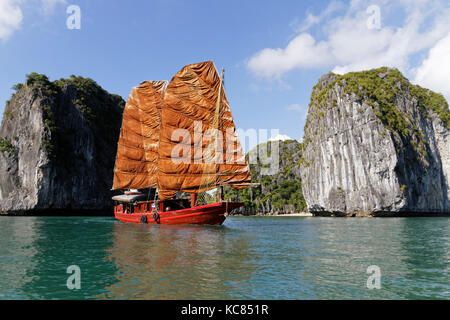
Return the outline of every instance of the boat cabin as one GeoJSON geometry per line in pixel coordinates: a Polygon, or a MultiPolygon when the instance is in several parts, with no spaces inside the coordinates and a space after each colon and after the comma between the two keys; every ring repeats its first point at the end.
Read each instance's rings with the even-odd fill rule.
{"type": "Polygon", "coordinates": [[[139,194],[137,195],[121,195],[113,197],[112,199],[115,202],[114,207],[114,212],[119,213],[132,214],[143,213],[164,212],[173,211],[191,208],[192,207],[191,200],[187,199],[171,199],[160,201],[146,201],[147,197],[143,194],[139,194]]]}

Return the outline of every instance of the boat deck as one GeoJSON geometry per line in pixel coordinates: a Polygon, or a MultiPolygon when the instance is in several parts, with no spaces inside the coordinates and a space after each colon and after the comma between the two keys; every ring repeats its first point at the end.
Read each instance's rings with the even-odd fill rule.
{"type": "Polygon", "coordinates": [[[151,201],[145,201],[134,204],[124,203],[119,204],[114,207],[114,213],[116,218],[123,222],[134,223],[163,224],[199,224],[220,225],[226,220],[226,214],[234,209],[245,205],[241,202],[221,202],[194,207],[180,208],[178,207],[186,205],[186,202],[181,202],[178,200],[166,200],[157,202],[151,201]]]}

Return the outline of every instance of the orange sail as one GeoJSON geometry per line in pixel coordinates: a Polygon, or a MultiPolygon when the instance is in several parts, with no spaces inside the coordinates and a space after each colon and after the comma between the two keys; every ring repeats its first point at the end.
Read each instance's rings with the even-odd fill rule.
{"type": "Polygon", "coordinates": [[[123,120],[118,145],[117,155],[115,164],[113,189],[139,189],[152,187],[157,188],[157,168],[159,136],[160,132],[161,112],[164,94],[167,86],[167,81],[146,81],[133,88],[127,101],[123,116],[123,120]]]}
{"type": "Polygon", "coordinates": [[[250,173],[240,144],[237,135],[230,108],[223,87],[223,81],[219,76],[213,63],[209,61],[186,66],[174,76],[167,88],[161,118],[161,129],[158,168],[158,190],[160,199],[164,200],[175,196],[178,191],[198,193],[215,188],[222,184],[233,185],[250,183],[250,173]]]}
{"type": "Polygon", "coordinates": [[[236,133],[235,125],[223,86],[223,78],[219,77],[213,62],[209,61],[186,66],[176,74],[168,85],[165,81],[144,82],[132,90],[125,109],[119,142],[114,175],[114,189],[127,189],[158,188],[159,199],[163,200],[174,197],[179,191],[197,193],[213,189],[220,185],[228,185],[238,188],[247,186],[250,182],[250,173],[243,151],[236,133]]]}

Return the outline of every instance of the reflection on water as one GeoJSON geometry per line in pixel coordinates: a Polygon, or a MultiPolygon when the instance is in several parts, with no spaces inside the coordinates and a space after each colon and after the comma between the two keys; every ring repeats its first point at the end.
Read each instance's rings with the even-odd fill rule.
{"type": "Polygon", "coordinates": [[[115,273],[115,265],[106,263],[105,254],[105,248],[110,244],[111,232],[114,222],[110,219],[101,218],[67,217],[5,217],[0,220],[0,235],[1,239],[0,264],[2,283],[0,290],[0,298],[5,299],[79,299],[90,298],[95,293],[103,292],[105,285],[115,280],[109,276],[115,273]],[[68,290],[66,284],[67,279],[70,275],[65,272],[70,265],[78,265],[82,272],[82,290],[76,291],[68,290]]]}
{"type": "Polygon", "coordinates": [[[33,244],[36,237],[36,218],[29,218],[28,220],[20,219],[2,219],[1,222],[0,263],[0,269],[1,273],[0,282],[0,299],[19,299],[27,295],[22,289],[27,283],[33,280],[34,276],[29,274],[36,268],[36,256],[38,252],[33,244]]]}
{"type": "Polygon", "coordinates": [[[108,293],[99,297],[104,298],[182,299],[188,297],[192,298],[231,299],[234,294],[238,295],[248,284],[253,267],[251,262],[252,258],[248,251],[248,237],[241,232],[226,227],[200,226],[150,226],[119,224],[115,224],[113,231],[113,246],[107,250],[110,254],[110,258],[120,271],[117,276],[118,282],[107,288],[108,293]]]}
{"type": "Polygon", "coordinates": [[[224,226],[157,226],[126,224],[104,217],[5,217],[0,220],[0,299],[429,299],[450,299],[450,218],[358,219],[281,217],[232,217],[227,219],[224,226]],[[66,268],[72,264],[81,267],[81,290],[70,291],[66,286],[66,268]],[[382,277],[380,290],[367,290],[367,268],[371,265],[380,266],[382,277]]]}

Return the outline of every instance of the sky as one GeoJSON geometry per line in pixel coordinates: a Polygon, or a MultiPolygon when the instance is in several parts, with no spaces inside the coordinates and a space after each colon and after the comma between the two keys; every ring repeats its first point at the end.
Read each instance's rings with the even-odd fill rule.
{"type": "Polygon", "coordinates": [[[168,80],[185,65],[212,59],[218,69],[225,68],[225,88],[237,129],[244,130],[269,130],[268,138],[260,136],[259,141],[269,138],[271,130],[278,130],[279,138],[292,138],[301,141],[312,87],[322,75],[331,71],[339,74],[385,66],[397,68],[412,82],[441,93],[450,101],[450,1],[401,0],[395,1],[369,1],[229,0],[225,1],[199,0],[0,0],[0,113],[2,118],[5,103],[13,94],[12,85],[24,82],[26,74],[37,72],[45,74],[52,80],[67,78],[72,74],[91,78],[109,92],[119,94],[126,100],[132,87],[145,80],[168,80]]]}

